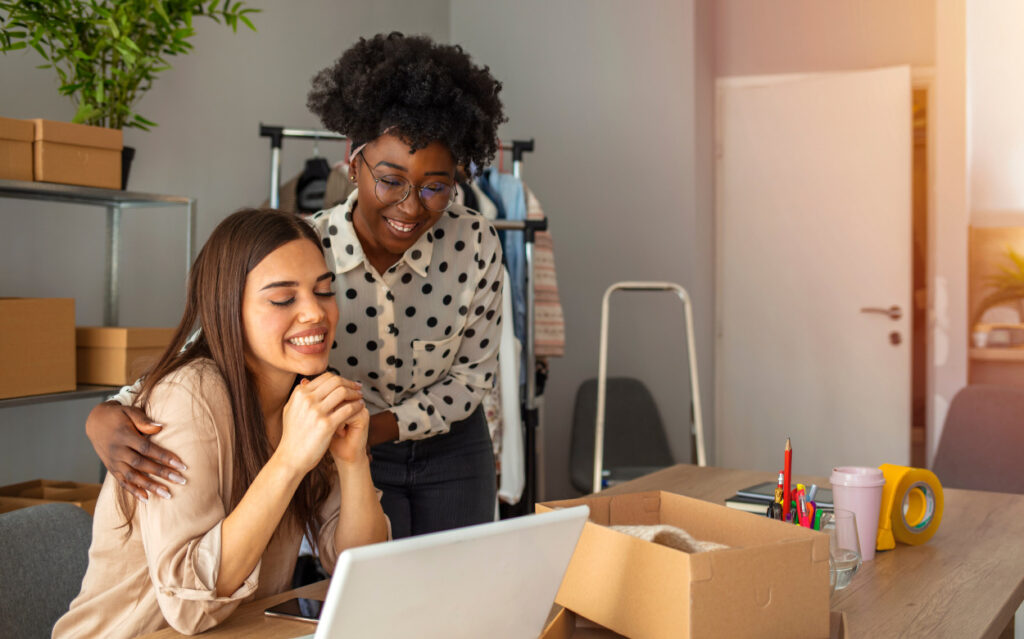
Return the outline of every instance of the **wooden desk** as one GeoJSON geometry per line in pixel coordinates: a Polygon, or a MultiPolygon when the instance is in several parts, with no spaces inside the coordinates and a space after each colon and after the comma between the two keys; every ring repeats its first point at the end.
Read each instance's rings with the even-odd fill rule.
{"type": "MultiPolygon", "coordinates": [[[[998,638],[1024,599],[1024,496],[1006,494],[946,489],[943,520],[935,536],[924,546],[897,545],[895,550],[875,554],[875,560],[863,564],[849,587],[833,596],[832,608],[847,613],[849,636],[887,638],[998,638]]],[[[774,473],[679,465],[603,491],[610,494],[660,489],[721,504],[738,489],[777,477],[774,473]]],[[[300,596],[324,599],[327,581],[243,605],[223,624],[202,636],[206,637],[291,638],[314,632],[310,624],[266,617],[262,610],[289,597],[300,596]]],[[[145,637],[151,639],[181,637],[169,628],[145,637]]],[[[796,476],[800,482],[828,485],[823,478],[796,476]]]]}
{"type": "MultiPolygon", "coordinates": [[[[832,600],[832,609],[846,612],[850,637],[952,638],[996,638],[1003,631],[1024,599],[1024,495],[944,489],[944,512],[939,529],[929,542],[920,546],[897,545],[895,550],[877,553],[874,560],[864,563],[847,588],[837,593],[832,600]]],[[[604,491],[609,494],[659,489],[720,503],[743,487],[776,479],[777,473],[679,465],[604,491]]],[[[797,477],[800,482],[827,485],[825,478],[797,477]]]]}

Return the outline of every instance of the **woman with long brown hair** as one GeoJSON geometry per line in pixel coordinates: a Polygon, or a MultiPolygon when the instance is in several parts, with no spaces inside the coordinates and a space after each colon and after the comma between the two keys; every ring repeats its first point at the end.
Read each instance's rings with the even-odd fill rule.
{"type": "Polygon", "coordinates": [[[289,588],[302,536],[308,534],[328,571],[344,548],[385,540],[390,532],[371,479],[366,449],[369,418],[359,385],[325,371],[339,311],[332,286],[334,275],[328,270],[314,229],[288,213],[245,209],[228,217],[214,230],[191,270],[184,314],[171,345],[145,378],[136,404],[165,426],[153,439],[176,450],[189,469],[189,485],[172,499],[136,500],[108,474],[97,505],[88,567],[81,592],[54,630],[54,637],[131,637],[170,625],[179,632],[197,633],[221,623],[244,598],[277,593],[289,588]],[[197,340],[187,341],[194,329],[201,328],[197,340]]]}
{"type": "MultiPolygon", "coordinates": [[[[504,118],[499,81],[458,46],[437,43],[425,37],[390,33],[361,39],[315,77],[307,103],[327,128],[346,135],[353,143],[348,176],[356,188],[347,201],[312,217],[336,280],[342,304],[331,364],[347,377],[361,382],[370,411],[371,472],[396,537],[422,534],[494,520],[496,507],[496,470],[491,439],[481,400],[495,384],[502,321],[503,255],[498,233],[488,220],[457,203],[457,167],[485,167],[498,151],[497,130],[504,118]]],[[[123,391],[117,401],[97,405],[86,424],[87,433],[106,468],[136,495],[160,494],[154,478],[190,476],[173,454],[179,451],[142,436],[160,431],[142,411],[122,406],[131,394],[123,391]]]]}

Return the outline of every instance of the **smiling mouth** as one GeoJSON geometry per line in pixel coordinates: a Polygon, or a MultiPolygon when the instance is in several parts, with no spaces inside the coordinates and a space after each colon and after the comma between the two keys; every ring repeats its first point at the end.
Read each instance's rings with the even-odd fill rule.
{"type": "Polygon", "coordinates": [[[311,335],[287,339],[288,343],[299,346],[308,346],[323,343],[325,339],[325,334],[321,333],[322,334],[311,335]]]}
{"type": "Polygon", "coordinates": [[[386,217],[382,218],[388,226],[400,234],[411,234],[419,225],[419,223],[405,223],[386,217]]]}

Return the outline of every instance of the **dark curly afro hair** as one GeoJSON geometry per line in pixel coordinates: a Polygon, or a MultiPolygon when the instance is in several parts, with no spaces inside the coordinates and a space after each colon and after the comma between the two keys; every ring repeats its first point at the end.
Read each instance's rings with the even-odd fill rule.
{"type": "Polygon", "coordinates": [[[325,128],[347,135],[355,146],[371,141],[390,128],[415,151],[437,141],[446,145],[459,165],[468,166],[472,162],[480,171],[492,161],[498,149],[497,127],[506,120],[498,94],[503,86],[490,74],[489,68],[475,65],[461,47],[436,43],[426,36],[408,36],[395,32],[361,39],[331,65],[314,76],[306,105],[322,119],[325,128]]]}

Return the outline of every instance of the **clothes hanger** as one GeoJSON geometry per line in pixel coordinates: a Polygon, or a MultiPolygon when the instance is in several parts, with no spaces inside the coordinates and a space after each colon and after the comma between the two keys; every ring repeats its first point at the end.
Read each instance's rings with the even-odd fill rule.
{"type": "Polygon", "coordinates": [[[309,213],[317,211],[323,208],[327,180],[331,170],[330,163],[319,154],[318,136],[314,136],[314,144],[313,157],[307,159],[303,170],[296,183],[296,207],[299,213],[309,213]]]}

